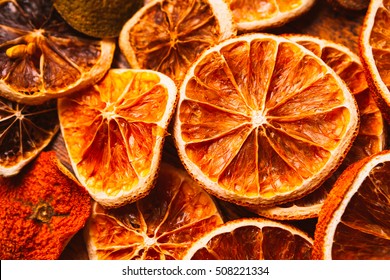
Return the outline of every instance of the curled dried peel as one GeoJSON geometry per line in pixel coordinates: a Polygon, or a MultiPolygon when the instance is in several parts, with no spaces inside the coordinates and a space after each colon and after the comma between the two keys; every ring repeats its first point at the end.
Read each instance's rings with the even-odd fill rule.
{"type": "Polygon", "coordinates": [[[0,6],[0,31],[2,35],[0,42],[0,94],[8,99],[32,105],[40,104],[49,99],[63,96],[94,83],[101,78],[109,68],[112,60],[116,42],[112,40],[100,40],[81,35],[69,27],[52,8],[52,1],[35,1],[1,1],[0,6]]]}
{"type": "Polygon", "coordinates": [[[338,166],[348,150],[357,132],[358,118],[356,103],[348,89],[335,72],[320,59],[302,47],[281,37],[263,34],[252,34],[228,40],[206,51],[189,70],[181,87],[174,132],[179,154],[187,170],[204,185],[207,190],[221,198],[243,205],[269,206],[299,198],[315,189],[338,166]]]}
{"type": "Polygon", "coordinates": [[[146,195],[151,189],[160,161],[163,142],[166,133],[166,129],[174,108],[176,100],[176,88],[172,80],[160,73],[148,70],[111,69],[103,79],[97,84],[69,97],[60,99],[58,104],[61,129],[73,168],[79,180],[87,189],[95,200],[107,207],[117,207],[136,200],[146,195]]]}

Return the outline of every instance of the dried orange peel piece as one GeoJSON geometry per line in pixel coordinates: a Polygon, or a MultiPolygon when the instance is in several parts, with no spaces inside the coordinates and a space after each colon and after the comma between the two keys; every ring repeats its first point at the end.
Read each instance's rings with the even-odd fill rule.
{"type": "Polygon", "coordinates": [[[281,26],[305,13],[312,7],[316,0],[237,0],[228,0],[229,6],[233,14],[233,19],[236,24],[239,31],[256,31],[263,30],[268,28],[281,26]]]}
{"type": "Polygon", "coordinates": [[[146,195],[150,190],[158,169],[161,156],[163,142],[168,124],[175,106],[177,89],[172,80],[159,72],[147,70],[111,69],[104,78],[95,85],[68,97],[59,99],[58,107],[61,130],[70,159],[76,176],[87,189],[95,200],[107,207],[117,207],[136,200],[146,195]]]}
{"type": "Polygon", "coordinates": [[[14,101],[32,105],[42,103],[47,100],[65,95],[92,84],[99,80],[109,68],[114,54],[115,44],[113,40],[101,40],[84,36],[76,32],[64,22],[52,7],[52,1],[17,1],[8,0],[0,2],[0,31],[1,35],[0,44],[0,95],[14,101]]]}
{"type": "Polygon", "coordinates": [[[357,102],[359,110],[360,120],[360,126],[358,134],[342,164],[323,185],[312,193],[298,200],[270,208],[257,208],[251,209],[259,214],[274,219],[303,219],[317,217],[319,212],[328,193],[337,179],[341,174],[343,170],[351,164],[366,157],[381,151],[385,149],[386,141],[385,124],[381,113],[370,91],[364,74],[364,70],[359,57],[352,52],[345,46],[327,40],[305,35],[286,35],[288,39],[292,40],[305,47],[310,50],[326,62],[346,83],[357,102]]]}
{"type": "Polygon", "coordinates": [[[187,251],[183,258],[185,260],[284,260],[290,259],[301,260],[307,260],[311,259],[313,240],[304,232],[294,227],[270,220],[259,218],[243,218],[231,221],[219,226],[208,232],[193,244],[187,251]]]}
{"type": "Polygon", "coordinates": [[[93,209],[93,213],[84,231],[90,259],[180,259],[187,248],[204,233],[216,226],[222,224],[222,219],[214,201],[185,171],[163,163],[155,187],[148,196],[136,202],[117,209],[108,210],[95,203],[93,209]]]}
{"type": "Polygon", "coordinates": [[[50,101],[40,105],[34,106],[26,105],[11,101],[4,98],[0,97],[0,175],[5,177],[12,176],[20,172],[20,170],[34,158],[48,145],[59,129],[56,102],[50,101]]]}
{"type": "Polygon", "coordinates": [[[313,251],[313,258],[318,259],[360,259],[364,260],[375,259],[390,259],[390,224],[389,220],[390,210],[390,190],[389,185],[390,163],[390,151],[386,150],[366,158],[352,165],[342,173],[325,201],[320,213],[315,233],[315,237],[313,251]]]}
{"type": "Polygon", "coordinates": [[[159,71],[167,75],[177,82],[181,81],[189,67],[204,50],[236,34],[236,30],[233,24],[231,13],[226,3],[222,0],[192,0],[188,1],[172,0],[159,0],[152,1],[139,10],[123,27],[119,37],[119,46],[132,68],[150,69],[159,71]]]}
{"type": "Polygon", "coordinates": [[[390,35],[388,27],[390,23],[390,1],[386,0],[372,1],[371,2],[365,17],[359,42],[360,54],[365,69],[368,82],[370,87],[375,94],[376,100],[384,115],[387,121],[390,122],[390,55],[390,35]]]}
{"type": "Polygon", "coordinates": [[[0,259],[58,259],[62,251],[72,236],[84,226],[91,212],[91,200],[89,194],[57,159],[54,152],[41,152],[34,162],[21,172],[17,177],[7,178],[0,178],[0,259]]]}
{"type": "Polygon", "coordinates": [[[180,88],[180,96],[174,128],[174,134],[180,156],[188,172],[203,184],[207,190],[220,198],[243,205],[271,206],[299,198],[311,192],[323,182],[330,173],[336,169],[346,154],[356,135],[358,127],[358,111],[355,100],[346,86],[336,73],[319,58],[302,46],[279,36],[258,33],[227,40],[203,53],[188,72],[180,88]]]}

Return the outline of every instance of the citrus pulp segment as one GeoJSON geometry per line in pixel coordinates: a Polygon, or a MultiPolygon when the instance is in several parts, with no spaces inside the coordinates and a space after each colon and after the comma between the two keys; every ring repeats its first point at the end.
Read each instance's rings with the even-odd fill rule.
{"type": "Polygon", "coordinates": [[[368,82],[373,91],[376,95],[377,101],[387,121],[390,122],[390,40],[390,34],[388,26],[390,22],[390,0],[378,0],[376,1],[371,1],[365,17],[360,39],[359,44],[360,52],[363,64],[365,68],[368,82]]]}
{"type": "Polygon", "coordinates": [[[338,75],[319,58],[309,51],[295,43],[279,36],[258,33],[239,37],[225,41],[203,53],[189,70],[180,88],[180,95],[174,129],[174,134],[180,156],[187,170],[204,185],[206,189],[220,198],[244,205],[271,206],[301,197],[317,188],[339,164],[348,150],[357,132],[358,124],[358,113],[355,100],[338,75]]]}
{"type": "Polygon", "coordinates": [[[119,46],[126,57],[131,67],[150,69],[159,71],[167,75],[177,82],[180,82],[184,76],[185,72],[196,59],[202,51],[223,40],[235,35],[236,31],[233,25],[231,13],[223,0],[192,0],[188,1],[172,0],[160,0],[156,1],[152,1],[139,10],[123,27],[119,37],[119,46]]]}
{"type": "Polygon", "coordinates": [[[246,31],[263,30],[268,28],[281,26],[308,11],[312,7],[316,0],[295,0],[291,1],[281,0],[228,0],[229,6],[233,14],[233,19],[236,24],[239,31],[246,31]]]}
{"type": "Polygon", "coordinates": [[[86,86],[94,83],[101,78],[110,67],[115,47],[114,41],[108,40],[99,40],[84,36],[71,29],[59,16],[52,7],[52,1],[17,1],[8,0],[0,2],[0,95],[8,99],[28,104],[39,104],[49,99],[65,95],[86,86]]]}
{"type": "Polygon", "coordinates": [[[111,69],[102,80],[96,84],[73,95],[59,99],[58,104],[60,126],[74,171],[77,177],[90,193],[95,200],[107,207],[118,207],[147,195],[152,186],[160,161],[163,142],[168,124],[175,106],[177,90],[175,85],[171,79],[161,73],[149,70],[111,69]]]}
{"type": "Polygon", "coordinates": [[[320,213],[318,222],[315,233],[315,238],[313,250],[313,257],[317,259],[390,259],[390,224],[388,218],[390,214],[390,185],[388,180],[390,171],[390,151],[386,150],[366,158],[352,165],[342,173],[325,201],[320,213]]]}
{"type": "Polygon", "coordinates": [[[90,259],[181,259],[184,251],[205,232],[223,222],[218,210],[213,200],[185,171],[163,163],[161,167],[155,188],[144,198],[121,208],[109,210],[103,208],[95,202],[93,209],[93,213],[85,229],[85,233],[90,259]]]}
{"type": "Polygon", "coordinates": [[[231,221],[217,227],[206,233],[189,248],[183,258],[186,260],[276,260],[298,259],[305,260],[311,259],[313,240],[305,233],[291,226],[270,220],[258,218],[243,218],[231,221]]]}
{"type": "Polygon", "coordinates": [[[253,208],[252,210],[263,216],[275,219],[303,219],[317,217],[327,194],[330,190],[338,177],[346,167],[355,162],[368,156],[381,151],[385,148],[386,141],[385,136],[385,124],[381,113],[375,102],[364,75],[364,70],[359,57],[353,53],[346,47],[327,40],[305,35],[288,35],[287,38],[303,46],[311,51],[322,59],[344,80],[357,102],[360,116],[360,124],[359,131],[348,154],[345,158],[341,166],[317,190],[301,199],[270,208],[253,208]]]}
{"type": "Polygon", "coordinates": [[[40,105],[34,106],[25,105],[10,101],[4,98],[0,97],[0,176],[8,177],[19,173],[21,169],[42,151],[50,142],[53,137],[57,132],[59,128],[56,103],[50,101],[40,105]]]}

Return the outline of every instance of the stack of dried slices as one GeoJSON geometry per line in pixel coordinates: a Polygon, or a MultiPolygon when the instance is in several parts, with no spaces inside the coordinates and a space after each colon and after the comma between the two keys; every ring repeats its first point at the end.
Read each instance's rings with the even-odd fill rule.
{"type": "Polygon", "coordinates": [[[6,0],[0,3],[0,258],[5,259],[237,259],[390,259],[390,153],[387,149],[387,125],[390,116],[390,0],[359,1],[269,0],[137,0],[93,1],[67,0],[6,0]],[[344,31],[349,37],[346,45],[344,31]]]}

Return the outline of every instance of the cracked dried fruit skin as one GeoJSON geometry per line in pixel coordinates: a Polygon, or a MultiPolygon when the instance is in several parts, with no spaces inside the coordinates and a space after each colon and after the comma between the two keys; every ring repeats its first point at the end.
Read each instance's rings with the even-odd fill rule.
{"type": "Polygon", "coordinates": [[[57,160],[54,152],[41,152],[35,161],[16,177],[6,178],[0,178],[0,259],[57,259],[72,236],[84,226],[90,214],[91,200],[87,192],[57,160]]]}
{"type": "Polygon", "coordinates": [[[200,54],[201,52],[223,40],[235,35],[236,31],[233,25],[231,15],[226,3],[221,0],[197,0],[183,1],[175,0],[171,1],[165,0],[153,1],[141,9],[123,26],[119,39],[119,45],[130,65],[134,68],[142,68],[155,70],[164,73],[170,77],[176,82],[180,82],[184,76],[185,72],[200,54]]]}
{"type": "Polygon", "coordinates": [[[312,191],[340,164],[356,135],[358,126],[358,112],[355,101],[343,81],[319,58],[301,46],[279,36],[258,33],[229,39],[205,52],[189,70],[180,88],[180,95],[174,129],[174,134],[180,156],[187,170],[204,185],[206,189],[218,197],[242,205],[271,206],[299,198],[312,191]]]}
{"type": "Polygon", "coordinates": [[[144,196],[150,191],[157,172],[161,156],[162,147],[168,123],[173,113],[176,100],[176,86],[170,78],[158,72],[147,70],[111,69],[99,83],[73,95],[59,99],[58,104],[58,111],[61,130],[74,172],[79,180],[87,189],[93,198],[101,204],[108,207],[118,207],[136,200],[144,196]]]}
{"type": "Polygon", "coordinates": [[[389,220],[390,210],[390,190],[389,179],[390,167],[390,151],[386,150],[366,158],[357,162],[344,171],[335,184],[324,203],[320,213],[318,222],[315,233],[315,238],[313,248],[313,259],[360,259],[364,260],[379,259],[387,260],[390,259],[390,224],[389,220]]]}
{"type": "Polygon", "coordinates": [[[239,31],[243,32],[264,30],[264,29],[281,26],[294,19],[295,18],[300,16],[309,10],[315,2],[314,0],[237,0],[227,0],[229,6],[233,14],[233,19],[237,26],[239,31]]]}
{"type": "Polygon", "coordinates": [[[313,241],[306,233],[291,226],[285,225],[275,221],[258,218],[243,218],[231,221],[219,226],[208,232],[197,241],[188,249],[183,258],[186,260],[282,260],[292,259],[299,260],[307,260],[311,259],[313,241]]]}
{"type": "Polygon", "coordinates": [[[114,41],[108,40],[99,40],[79,34],[69,27],[59,16],[52,7],[52,1],[35,0],[31,1],[15,1],[9,0],[0,2],[0,95],[14,101],[30,104],[39,104],[49,99],[65,95],[95,82],[100,79],[109,68],[111,63],[115,47],[114,41]]]}
{"type": "Polygon", "coordinates": [[[360,54],[365,69],[368,82],[370,87],[375,94],[376,100],[386,119],[390,124],[390,40],[390,35],[388,26],[390,23],[390,0],[379,0],[377,1],[371,1],[365,17],[359,42],[360,54]]]}
{"type": "Polygon", "coordinates": [[[134,203],[117,209],[107,210],[95,203],[93,209],[93,213],[84,231],[88,248],[90,259],[181,259],[184,251],[198,238],[207,231],[223,222],[218,210],[212,198],[194,181],[184,171],[163,163],[155,187],[148,196],[134,203]]]}
{"type": "Polygon", "coordinates": [[[57,132],[59,128],[56,106],[56,102],[50,101],[40,105],[34,106],[25,105],[10,101],[0,97],[0,175],[6,177],[17,174],[20,170],[34,158],[46,147],[57,132]]]}
{"type": "Polygon", "coordinates": [[[349,152],[341,165],[323,185],[312,193],[296,201],[291,202],[271,208],[261,208],[251,209],[259,214],[274,219],[301,219],[317,217],[320,210],[326,197],[333,185],[344,169],[353,163],[366,157],[381,151],[386,147],[386,141],[385,124],[381,113],[368,87],[364,74],[364,70],[359,57],[353,53],[346,47],[327,40],[321,39],[315,37],[300,35],[290,35],[286,37],[300,44],[310,50],[315,54],[320,57],[344,80],[354,96],[358,104],[360,119],[360,123],[359,132],[349,152]]]}

